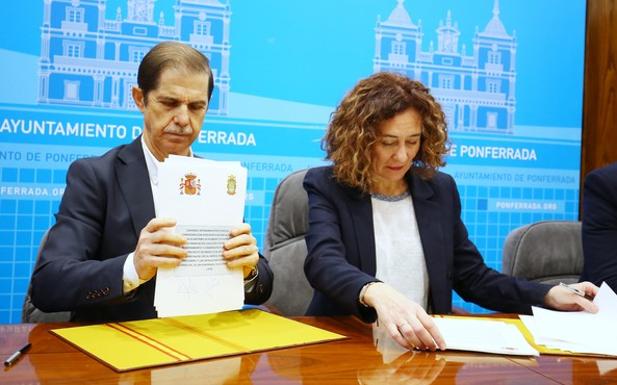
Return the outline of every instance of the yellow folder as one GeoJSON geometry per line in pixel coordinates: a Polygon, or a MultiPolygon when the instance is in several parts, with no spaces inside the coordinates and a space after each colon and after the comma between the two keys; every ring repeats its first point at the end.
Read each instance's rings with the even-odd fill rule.
{"type": "Polygon", "coordinates": [[[123,371],[135,369],[260,351],[342,339],[347,337],[292,320],[255,309],[210,314],[102,324],[56,329],[51,331],[83,351],[118,371],[123,371]]]}

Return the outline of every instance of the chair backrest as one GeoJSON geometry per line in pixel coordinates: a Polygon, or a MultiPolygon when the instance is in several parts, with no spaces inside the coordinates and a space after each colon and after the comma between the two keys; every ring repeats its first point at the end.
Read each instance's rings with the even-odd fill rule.
{"type": "Polygon", "coordinates": [[[304,274],[304,263],[307,253],[306,243],[304,238],[308,228],[308,198],[303,186],[303,181],[307,170],[299,170],[289,175],[281,181],[276,190],[272,203],[264,251],[264,255],[268,260],[274,275],[274,281],[272,294],[266,305],[272,307],[287,316],[304,315],[312,297],[313,291],[304,274]]]}
{"type": "Polygon", "coordinates": [[[503,252],[503,273],[533,281],[550,284],[558,284],[559,282],[570,283],[578,282],[583,266],[583,256],[581,234],[581,223],[576,221],[542,221],[514,229],[508,235],[505,242],[503,252]]]}
{"type": "MultiPolygon", "coordinates": [[[[30,282],[24,301],[22,308],[22,313],[21,322],[26,323],[60,322],[65,322],[70,320],[71,312],[57,312],[47,313],[43,312],[34,306],[34,305],[31,301],[31,293],[32,287],[30,282]]],[[[37,255],[35,267],[38,263],[43,247],[47,241],[48,233],[47,231],[43,236],[40,243],[37,255]]]]}

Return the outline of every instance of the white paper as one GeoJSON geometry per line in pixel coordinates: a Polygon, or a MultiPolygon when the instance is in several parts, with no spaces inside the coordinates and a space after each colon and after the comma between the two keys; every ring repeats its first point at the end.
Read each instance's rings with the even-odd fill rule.
{"type": "Polygon", "coordinates": [[[562,350],[567,352],[586,353],[594,353],[594,349],[588,346],[547,337],[543,337],[538,331],[534,317],[530,315],[519,315],[519,317],[534,339],[534,342],[538,345],[542,345],[554,349],[562,350]]]}
{"type": "Polygon", "coordinates": [[[448,350],[459,350],[511,355],[538,356],[539,352],[530,345],[515,325],[495,320],[481,320],[450,317],[442,318],[435,317],[434,320],[444,338],[448,350]]]}
{"type": "Polygon", "coordinates": [[[229,231],[242,223],[246,194],[247,171],[237,162],[221,162],[189,157],[169,156],[159,169],[158,180],[158,217],[170,217],[176,219],[177,225],[174,231],[184,235],[187,239],[188,256],[179,267],[171,269],[158,268],[154,302],[159,317],[209,313],[239,309],[244,305],[244,290],[242,268],[229,269],[224,262],[222,255],[224,242],[229,239],[229,231]]]}
{"type": "Polygon", "coordinates": [[[603,282],[600,287],[598,294],[594,297],[593,303],[596,304],[599,309],[598,313],[596,313],[597,317],[609,320],[617,320],[617,295],[609,285],[605,282],[603,282]]]}
{"type": "Polygon", "coordinates": [[[617,333],[614,333],[614,326],[617,321],[617,296],[607,284],[603,283],[593,302],[598,306],[599,311],[594,314],[585,311],[569,312],[556,311],[532,306],[533,314],[533,319],[521,316],[521,318],[532,334],[536,343],[549,347],[577,353],[586,353],[612,355],[617,355],[617,333]]]}
{"type": "Polygon", "coordinates": [[[236,226],[242,223],[246,194],[247,170],[237,162],[220,162],[198,158],[171,156],[159,167],[158,180],[159,217],[174,217],[179,224],[192,225],[232,225],[236,226]],[[192,186],[188,190],[186,185],[192,186]]]}

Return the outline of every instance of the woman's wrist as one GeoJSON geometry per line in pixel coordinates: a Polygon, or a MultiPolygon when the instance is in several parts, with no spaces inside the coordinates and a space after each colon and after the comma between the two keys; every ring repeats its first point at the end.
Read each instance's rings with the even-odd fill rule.
{"type": "Polygon", "coordinates": [[[366,295],[368,290],[372,285],[380,283],[379,281],[372,281],[374,282],[369,282],[362,287],[359,294],[359,303],[365,307],[372,307],[367,300],[367,295],[366,295]]]}

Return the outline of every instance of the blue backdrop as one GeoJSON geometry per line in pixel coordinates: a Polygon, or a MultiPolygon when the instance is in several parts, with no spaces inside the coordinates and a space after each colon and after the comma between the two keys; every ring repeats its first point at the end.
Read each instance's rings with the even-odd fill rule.
{"type": "MultiPolygon", "coordinates": [[[[531,0],[410,1],[395,0],[229,1],[203,0],[31,0],[2,3],[0,28],[0,323],[17,322],[42,233],[51,225],[63,192],[67,166],[76,158],[97,155],[118,144],[129,142],[141,132],[141,117],[129,97],[139,61],[151,46],[163,40],[182,40],[210,56],[216,77],[215,91],[204,129],[193,150],[208,158],[241,160],[249,171],[249,195],[245,214],[262,246],[274,188],[291,171],[323,163],[320,141],[334,106],[359,79],[377,71],[398,71],[423,81],[441,101],[448,118],[453,149],[445,169],[457,179],[463,205],[463,219],[489,265],[501,269],[501,252],[505,235],[516,226],[544,219],[577,219],[585,24],[585,1],[531,0]]],[[[474,311],[482,310],[455,298],[455,305],[474,311]]]]}

